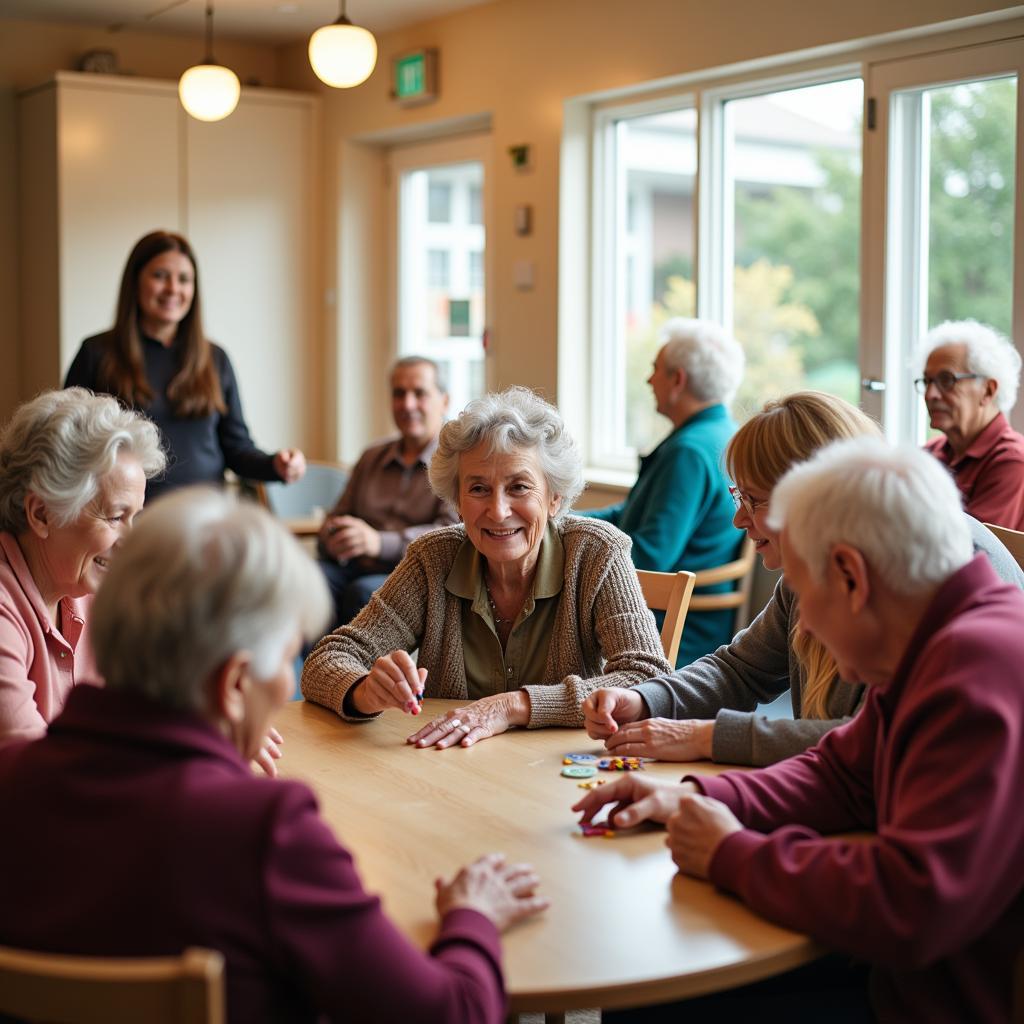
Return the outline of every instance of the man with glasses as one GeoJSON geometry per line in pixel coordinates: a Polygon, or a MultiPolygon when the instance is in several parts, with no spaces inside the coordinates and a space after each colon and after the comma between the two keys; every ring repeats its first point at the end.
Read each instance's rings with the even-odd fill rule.
{"type": "Polygon", "coordinates": [[[988,326],[971,320],[942,323],[928,334],[923,345],[924,373],[914,383],[929,409],[930,426],[946,436],[929,441],[925,447],[949,469],[962,494],[966,511],[980,521],[1019,530],[1024,529],[1024,438],[1011,427],[1006,417],[1015,404],[1021,369],[1021,358],[1009,340],[988,326]]]}

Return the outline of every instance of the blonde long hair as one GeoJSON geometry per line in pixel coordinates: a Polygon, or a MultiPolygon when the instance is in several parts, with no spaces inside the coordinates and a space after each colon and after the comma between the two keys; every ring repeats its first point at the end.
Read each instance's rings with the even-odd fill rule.
{"type": "MultiPolygon", "coordinates": [[[[882,436],[878,424],[858,408],[838,397],[817,391],[802,391],[766,403],[762,411],[746,422],[730,440],[725,453],[725,465],[731,479],[750,488],[770,493],[779,479],[794,465],[807,460],[817,450],[836,440],[865,436],[882,436]]],[[[822,643],[801,631],[799,617],[794,625],[790,641],[793,652],[806,677],[800,713],[807,718],[826,718],[828,694],[839,673],[835,661],[822,643]]]]}

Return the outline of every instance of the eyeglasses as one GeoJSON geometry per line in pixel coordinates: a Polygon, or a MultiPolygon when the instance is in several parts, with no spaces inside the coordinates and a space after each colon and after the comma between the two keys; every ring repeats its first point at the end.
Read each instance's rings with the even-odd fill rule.
{"type": "Polygon", "coordinates": [[[735,486],[729,486],[729,492],[737,511],[742,507],[752,518],[758,510],[765,508],[769,505],[770,499],[757,500],[745,493],[735,486]]]}
{"type": "Polygon", "coordinates": [[[973,373],[956,373],[946,370],[938,372],[934,377],[922,376],[914,381],[915,387],[919,394],[924,395],[930,385],[934,383],[941,392],[948,393],[952,391],[960,381],[980,378],[981,375],[973,373]]]}

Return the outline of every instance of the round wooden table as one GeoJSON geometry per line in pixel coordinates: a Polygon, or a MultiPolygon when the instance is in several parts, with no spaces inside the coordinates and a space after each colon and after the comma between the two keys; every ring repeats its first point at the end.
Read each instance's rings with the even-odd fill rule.
{"type": "MultiPolygon", "coordinates": [[[[514,927],[504,935],[505,967],[511,1012],[628,1007],[668,1001],[733,987],[785,971],[820,956],[823,951],[807,937],[770,924],[707,883],[678,875],[664,844],[663,829],[646,827],[610,838],[580,838],[571,806],[583,793],[576,780],[560,776],[564,753],[604,751],[580,729],[515,730],[465,749],[414,749],[404,738],[456,702],[427,699],[418,719],[392,710],[373,722],[351,726],[324,708],[298,701],[285,706],[275,722],[285,739],[281,775],[305,780],[318,795],[323,815],[354,856],[366,888],[381,895],[387,913],[415,942],[426,948],[436,933],[433,881],[482,854],[499,849],[511,860],[532,862],[553,905],[543,915],[514,927]]],[[[684,766],[651,762],[645,770],[660,777],[680,779],[684,766]]],[[[718,765],[699,763],[685,768],[694,773],[721,771],[718,765]]]]}

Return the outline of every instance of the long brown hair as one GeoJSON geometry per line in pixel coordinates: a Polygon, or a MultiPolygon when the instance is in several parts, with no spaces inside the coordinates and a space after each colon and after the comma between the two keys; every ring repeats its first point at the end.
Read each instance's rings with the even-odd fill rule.
{"type": "MultiPolygon", "coordinates": [[[[861,410],[842,399],[822,392],[803,391],[769,402],[734,434],[725,452],[726,469],[732,480],[768,493],[792,466],[808,459],[817,450],[834,441],[861,436],[882,436],[878,424],[861,410]]],[[[790,640],[793,652],[805,675],[801,712],[805,718],[828,718],[827,697],[839,674],[835,660],[820,641],[802,631],[797,618],[790,640]]]]}
{"type": "Polygon", "coordinates": [[[168,386],[168,398],[175,414],[187,418],[200,417],[226,410],[219,378],[213,362],[211,347],[202,330],[200,292],[197,262],[191,246],[182,235],[166,231],[154,231],[140,239],[132,249],[123,271],[118,298],[115,323],[110,333],[110,343],[99,370],[101,386],[131,406],[144,408],[154,397],[152,388],[146,376],[139,325],[138,294],[139,278],[147,263],[168,250],[180,252],[191,262],[194,274],[194,293],[190,309],[178,326],[176,341],[182,342],[180,367],[168,386]]]}

